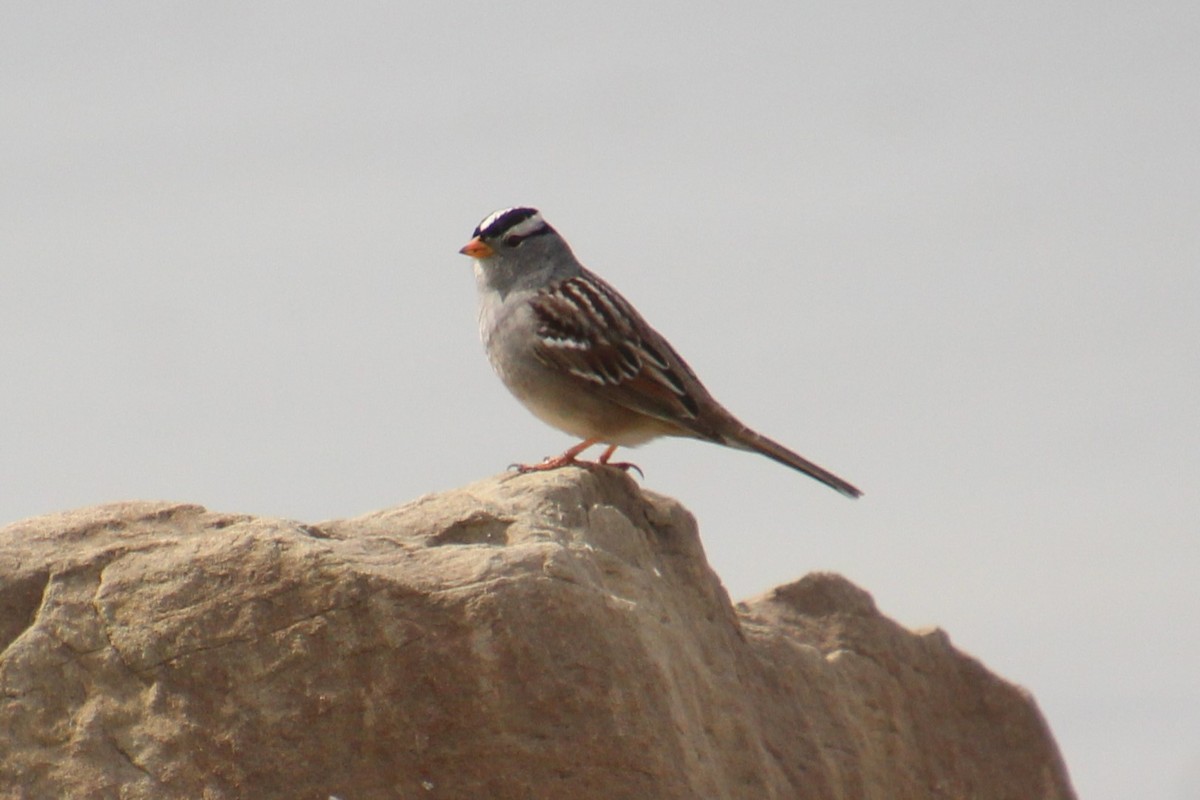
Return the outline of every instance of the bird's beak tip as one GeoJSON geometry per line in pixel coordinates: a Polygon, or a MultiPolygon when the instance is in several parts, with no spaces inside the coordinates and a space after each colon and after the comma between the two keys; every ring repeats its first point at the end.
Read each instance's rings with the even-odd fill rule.
{"type": "Polygon", "coordinates": [[[475,237],[465,245],[457,252],[477,259],[484,258],[491,256],[494,252],[493,248],[481,241],[479,237],[475,237]]]}

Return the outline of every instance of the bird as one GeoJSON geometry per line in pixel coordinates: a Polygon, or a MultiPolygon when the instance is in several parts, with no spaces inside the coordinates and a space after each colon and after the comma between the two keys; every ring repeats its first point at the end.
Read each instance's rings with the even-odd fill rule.
{"type": "Polygon", "coordinates": [[[863,493],[854,485],[745,425],[713,398],[687,363],[620,293],[578,261],[567,241],[534,208],[521,206],[498,210],[485,217],[459,252],[472,258],[479,299],[479,330],[490,364],[511,393],[541,421],[582,440],[561,454],[534,464],[513,464],[521,472],[550,470],[580,463],[579,455],[596,444],[607,445],[597,463],[628,469],[634,465],[610,461],[617,447],[633,447],[659,437],[687,437],[760,454],[797,470],[853,499],[863,493]]]}

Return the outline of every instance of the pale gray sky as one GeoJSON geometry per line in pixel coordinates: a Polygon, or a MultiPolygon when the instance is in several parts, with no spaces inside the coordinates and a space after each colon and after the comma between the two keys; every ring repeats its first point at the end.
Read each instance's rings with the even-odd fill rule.
{"type": "Polygon", "coordinates": [[[690,361],[715,395],[744,420],[860,485],[868,495],[855,503],[764,459],[694,442],[659,441],[633,453],[651,489],[678,497],[697,514],[710,560],[736,599],[822,568],[847,574],[904,625],[942,625],[958,645],[1034,693],[1060,742],[1081,798],[1200,797],[1200,146],[1200,7],[1193,3],[766,3],[753,10],[707,2],[605,3],[4,3],[0,22],[0,522],[76,506],[132,498],[186,500],[220,510],[315,520],[366,513],[560,451],[572,442],[529,416],[491,374],[477,341],[471,262],[456,253],[479,219],[499,206],[538,205],[585,262],[623,291],[690,361]]]}

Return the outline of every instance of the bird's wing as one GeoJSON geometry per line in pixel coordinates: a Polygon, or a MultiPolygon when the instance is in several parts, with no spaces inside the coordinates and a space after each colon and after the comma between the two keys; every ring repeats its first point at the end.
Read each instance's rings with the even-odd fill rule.
{"type": "Polygon", "coordinates": [[[658,333],[613,289],[595,275],[586,272],[542,290],[530,300],[537,322],[536,358],[563,371],[619,405],[681,427],[681,433],[712,439],[702,419],[703,406],[713,402],[688,366],[658,333]]]}

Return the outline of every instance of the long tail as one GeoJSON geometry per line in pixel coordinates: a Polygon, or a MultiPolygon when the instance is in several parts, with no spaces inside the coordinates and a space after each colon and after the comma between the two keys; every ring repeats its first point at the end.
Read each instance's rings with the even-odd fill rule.
{"type": "Polygon", "coordinates": [[[864,494],[857,487],[774,441],[743,426],[736,436],[728,436],[723,437],[723,443],[731,447],[756,452],[801,472],[853,499],[864,494]]]}

